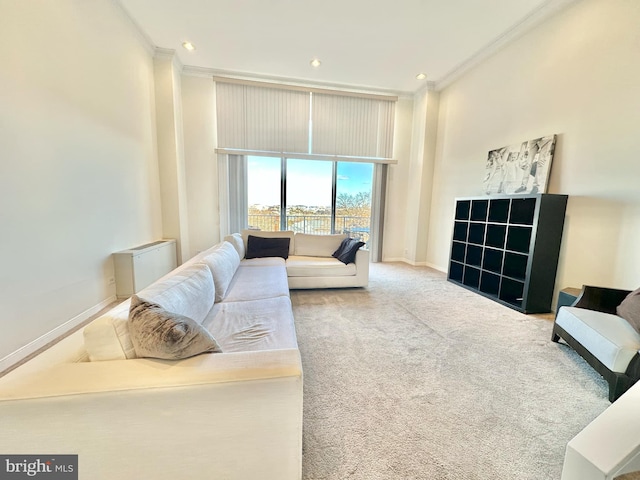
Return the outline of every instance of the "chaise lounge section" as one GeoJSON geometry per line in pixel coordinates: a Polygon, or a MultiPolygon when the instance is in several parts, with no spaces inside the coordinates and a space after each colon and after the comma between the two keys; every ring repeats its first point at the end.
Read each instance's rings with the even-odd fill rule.
{"type": "Polygon", "coordinates": [[[243,480],[250,478],[273,480],[299,480],[301,476],[302,446],[302,369],[283,259],[267,265],[242,265],[234,246],[226,241],[204,252],[138,293],[139,297],[170,312],[188,317],[214,336],[223,353],[207,353],[174,360],[138,357],[129,328],[129,299],[0,380],[0,451],[4,454],[78,454],[80,477],[104,480],[132,478],[162,480],[216,478],[243,480]]]}
{"type": "Polygon", "coordinates": [[[285,260],[289,289],[311,289],[364,287],[368,285],[370,255],[368,250],[362,247],[357,248],[353,262],[344,263],[333,256],[336,251],[348,236],[344,234],[326,235],[303,234],[290,231],[271,232],[256,230],[243,230],[242,232],[227,236],[225,240],[233,244],[245,264],[263,264],[274,259],[244,259],[247,252],[249,236],[264,238],[284,238],[289,239],[289,247],[288,256],[285,260]]]}

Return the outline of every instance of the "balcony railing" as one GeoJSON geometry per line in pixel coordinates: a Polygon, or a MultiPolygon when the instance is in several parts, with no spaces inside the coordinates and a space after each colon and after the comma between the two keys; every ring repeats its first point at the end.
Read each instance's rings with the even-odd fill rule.
{"type": "MultiPolygon", "coordinates": [[[[287,229],[300,233],[317,234],[331,234],[331,215],[288,215],[286,218],[287,229]]],[[[352,238],[358,239],[366,243],[369,241],[370,223],[370,217],[348,216],[336,216],[335,223],[335,233],[344,233],[348,235],[352,238]]],[[[280,216],[276,214],[250,214],[248,217],[249,228],[253,228],[268,231],[276,231],[280,230],[280,216]]]]}

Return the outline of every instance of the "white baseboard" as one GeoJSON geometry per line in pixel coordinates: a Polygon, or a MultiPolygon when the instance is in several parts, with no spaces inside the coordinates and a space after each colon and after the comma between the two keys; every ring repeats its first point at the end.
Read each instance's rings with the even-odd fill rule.
{"type": "Polygon", "coordinates": [[[425,266],[439,271],[447,274],[447,269],[441,266],[427,262],[417,262],[401,257],[392,257],[390,258],[385,258],[381,261],[386,262],[400,262],[408,264],[414,266],[425,266]]]}
{"type": "Polygon", "coordinates": [[[81,324],[116,300],[116,296],[111,296],[98,304],[82,312],[76,316],[8,355],[0,359],[0,374],[36,352],[49,343],[62,337],[77,326],[81,324]]]}
{"type": "Polygon", "coordinates": [[[448,271],[446,267],[443,267],[439,265],[434,264],[429,262],[425,262],[427,267],[431,268],[446,274],[448,271]]]}

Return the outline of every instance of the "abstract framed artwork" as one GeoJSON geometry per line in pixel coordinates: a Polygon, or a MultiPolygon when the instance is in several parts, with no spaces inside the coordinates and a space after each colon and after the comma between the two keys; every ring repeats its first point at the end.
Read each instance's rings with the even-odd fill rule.
{"type": "Polygon", "coordinates": [[[483,190],[487,195],[496,194],[525,194],[546,193],[556,141],[556,135],[549,135],[489,151],[486,163],[485,175],[483,183],[483,190]]]}

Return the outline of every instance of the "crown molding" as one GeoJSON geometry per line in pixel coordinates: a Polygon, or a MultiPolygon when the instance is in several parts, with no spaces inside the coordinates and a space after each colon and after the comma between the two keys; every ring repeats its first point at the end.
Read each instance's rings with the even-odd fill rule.
{"type": "Polygon", "coordinates": [[[468,59],[460,64],[440,78],[434,85],[434,89],[439,91],[445,88],[461,77],[470,70],[503,48],[534,28],[539,25],[545,20],[558,13],[581,0],[549,0],[543,4],[501,35],[483,47],[468,59]]]}
{"type": "Polygon", "coordinates": [[[174,49],[170,49],[158,47],[155,47],[153,55],[153,58],[161,60],[171,61],[176,69],[179,73],[183,73],[184,67],[177,54],[174,49]]]}
{"type": "Polygon", "coordinates": [[[124,7],[119,0],[109,0],[110,2],[118,13],[132,28],[132,30],[141,42],[141,44],[150,55],[153,56],[157,47],[155,45],[151,39],[124,7]]]}
{"type": "Polygon", "coordinates": [[[185,75],[210,78],[217,76],[240,80],[276,83],[283,85],[296,87],[317,88],[333,89],[353,93],[394,96],[405,98],[413,97],[414,92],[402,91],[344,84],[325,82],[310,81],[302,79],[289,78],[240,72],[185,65],[182,72],[185,75]]]}

